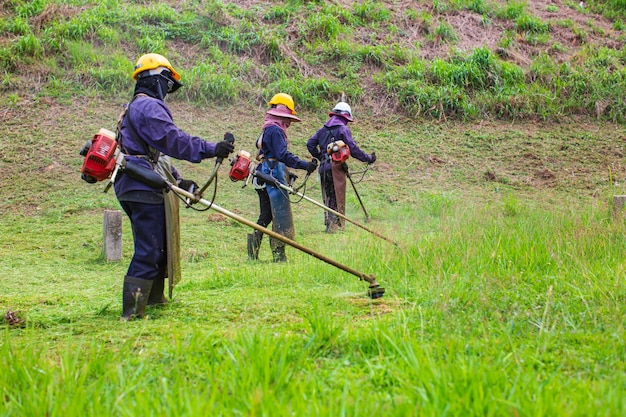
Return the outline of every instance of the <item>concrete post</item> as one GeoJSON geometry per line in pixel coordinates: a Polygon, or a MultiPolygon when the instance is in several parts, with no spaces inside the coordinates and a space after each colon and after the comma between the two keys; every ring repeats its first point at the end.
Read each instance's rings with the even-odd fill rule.
{"type": "Polygon", "coordinates": [[[626,202],[626,195],[614,195],[613,204],[613,212],[614,216],[618,216],[622,213],[624,206],[626,202]]]}
{"type": "Polygon", "coordinates": [[[104,210],[103,232],[104,236],[103,243],[103,256],[108,261],[119,261],[122,257],[122,212],[119,210],[104,210]]]}

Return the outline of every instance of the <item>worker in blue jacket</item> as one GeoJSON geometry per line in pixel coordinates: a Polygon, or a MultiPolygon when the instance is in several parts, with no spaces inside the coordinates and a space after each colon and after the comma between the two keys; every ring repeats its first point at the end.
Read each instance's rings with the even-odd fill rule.
{"type": "MultiPolygon", "coordinates": [[[[292,122],[298,122],[302,121],[296,115],[294,101],[290,95],[283,93],[277,93],[268,103],[270,107],[266,113],[262,129],[262,133],[257,140],[256,145],[259,151],[257,157],[261,162],[256,169],[272,176],[282,184],[288,184],[288,176],[287,167],[305,170],[309,173],[314,172],[317,167],[317,160],[308,162],[297,157],[288,150],[288,140],[286,131],[292,122]]],[[[263,184],[255,177],[255,187],[259,197],[260,213],[257,223],[266,228],[271,222],[273,231],[292,240],[295,236],[292,212],[287,192],[273,184],[263,184]]],[[[253,234],[248,235],[248,254],[250,259],[258,259],[258,254],[263,234],[256,230],[253,234]]],[[[271,237],[270,242],[274,262],[283,262],[287,260],[285,252],[285,243],[278,239],[271,237]]]]}
{"type": "MultiPolygon", "coordinates": [[[[133,98],[121,115],[118,125],[118,141],[127,161],[158,172],[168,180],[186,191],[198,186],[191,180],[184,180],[171,164],[169,157],[197,163],[207,158],[219,157],[226,158],[234,149],[232,135],[228,133],[229,140],[213,143],[191,135],[177,127],[164,100],[168,93],[173,93],[181,87],[180,76],[167,59],[159,54],[150,53],[139,57],[132,76],[136,83],[133,98]]],[[[122,298],[122,320],[144,317],[146,305],[167,303],[164,293],[164,282],[166,277],[172,282],[178,282],[180,271],[179,255],[178,200],[173,193],[154,188],[120,171],[115,179],[114,186],[117,199],[131,222],[134,244],[134,253],[124,280],[122,298]]]]}
{"type": "MultiPolygon", "coordinates": [[[[361,150],[354,139],[348,125],[353,119],[351,107],[346,102],[342,101],[336,104],[329,114],[329,118],[326,122],[307,142],[306,146],[312,156],[320,160],[319,172],[322,191],[322,196],[324,204],[335,211],[345,215],[346,175],[345,161],[334,161],[332,157],[332,149],[329,148],[329,144],[339,142],[348,149],[345,157],[353,157],[358,160],[370,164],[376,162],[376,156],[375,152],[368,154],[361,150]]],[[[327,233],[332,233],[338,230],[343,230],[345,226],[345,220],[330,212],[325,212],[325,224],[327,233]]],[[[340,146],[332,148],[339,150],[340,146]]]]}

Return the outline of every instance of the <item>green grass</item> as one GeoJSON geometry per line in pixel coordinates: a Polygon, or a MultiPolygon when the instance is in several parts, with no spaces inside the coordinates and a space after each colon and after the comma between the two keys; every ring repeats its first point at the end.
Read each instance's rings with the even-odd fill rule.
{"type": "MultiPolygon", "coordinates": [[[[380,205],[366,192],[374,220],[369,224],[400,239],[400,249],[350,226],[344,234],[329,236],[321,233],[321,214],[308,207],[298,208],[298,240],[355,268],[376,274],[387,290],[384,298],[372,302],[364,296],[365,285],[353,277],[292,249],[288,265],[271,264],[266,242],[258,264],[245,261],[245,228],[229,223],[207,224],[207,216],[183,211],[183,282],[177,287],[175,300],[164,308],[150,310],[150,320],[118,323],[121,279],[131,248],[125,223],[124,261],[110,264],[99,259],[100,211],[75,207],[69,213],[60,207],[36,216],[9,215],[2,226],[2,236],[14,236],[10,244],[4,244],[3,280],[2,304],[22,312],[28,324],[22,329],[5,329],[2,336],[2,379],[5,415],[98,415],[105,411],[128,416],[140,411],[152,415],[245,414],[276,415],[372,415],[438,415],[444,413],[471,415],[575,415],[622,414],[625,406],[621,395],[624,385],[624,293],[622,255],[625,246],[623,222],[611,222],[602,206],[570,206],[557,210],[538,208],[504,196],[488,204],[457,204],[457,200],[435,195],[415,196],[425,205],[380,205]]],[[[352,201],[348,212],[355,218],[362,217],[352,201]]],[[[93,202],[65,200],[64,207],[93,202]]],[[[245,214],[252,215],[252,201],[247,201],[245,214]]],[[[52,204],[63,193],[51,196],[52,204]]]]}
{"type": "MultiPolygon", "coordinates": [[[[251,229],[214,213],[182,209],[182,280],[169,306],[148,309],[149,319],[121,324],[121,283],[133,249],[128,220],[123,222],[123,260],[105,263],[101,254],[103,209],[120,209],[113,195],[101,193],[104,184],[90,185],[79,180],[80,148],[88,133],[114,119],[118,109],[112,101],[95,101],[50,109],[42,102],[3,125],[0,137],[20,140],[0,140],[0,169],[9,180],[1,183],[0,266],[0,303],[3,315],[10,308],[25,320],[25,327],[0,327],[2,415],[137,415],[262,415],[531,415],[535,416],[620,415],[624,413],[624,275],[625,222],[610,212],[611,195],[624,193],[615,138],[620,126],[549,125],[529,127],[528,123],[483,126],[398,122],[381,131],[361,116],[352,133],[366,151],[376,150],[379,159],[356,186],[372,219],[366,226],[400,243],[398,247],[349,223],[344,233],[323,234],[322,210],[305,200],[293,205],[298,242],[355,270],[374,275],[387,292],[381,300],[366,298],[367,285],[352,275],[289,247],[287,264],[272,264],[268,241],[264,239],[259,263],[246,260],[246,235],[251,229]],[[54,120],[64,120],[65,129],[49,129],[54,120]],[[548,169],[555,173],[555,179],[538,175],[548,169]]],[[[189,131],[212,139],[218,131],[234,131],[238,148],[251,150],[263,111],[230,115],[171,101],[174,117],[189,131]]],[[[226,167],[221,167],[216,203],[253,221],[258,213],[255,191],[226,179],[226,167]]],[[[303,122],[290,127],[291,149],[303,157],[305,139],[326,117],[301,111],[303,122]]],[[[201,182],[213,168],[212,160],[198,164],[178,163],[185,177],[201,182]]],[[[362,224],[365,218],[354,193],[349,188],[347,215],[362,224]]],[[[311,177],[306,194],[320,200],[319,184],[311,177]]],[[[364,167],[352,161],[355,173],[364,167]]]]}

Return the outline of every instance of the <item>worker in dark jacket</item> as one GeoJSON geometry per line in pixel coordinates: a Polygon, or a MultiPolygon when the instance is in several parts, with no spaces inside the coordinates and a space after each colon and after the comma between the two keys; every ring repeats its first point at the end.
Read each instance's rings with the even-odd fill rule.
{"type": "MultiPolygon", "coordinates": [[[[282,184],[288,184],[288,178],[287,167],[306,170],[308,174],[314,172],[317,167],[317,160],[308,162],[297,157],[288,150],[288,141],[286,131],[292,121],[298,122],[302,121],[296,115],[293,98],[289,95],[284,93],[277,93],[269,102],[270,108],[266,113],[262,129],[262,133],[257,140],[256,146],[260,150],[257,157],[261,162],[256,168],[266,174],[270,174],[282,184]]],[[[295,232],[290,203],[287,192],[272,184],[261,184],[255,177],[255,187],[259,196],[260,213],[257,223],[266,228],[271,222],[273,231],[290,239],[294,240],[295,232]]],[[[258,259],[258,254],[263,234],[256,230],[253,234],[248,235],[248,254],[250,259],[258,259]]],[[[285,243],[275,238],[270,237],[270,243],[274,262],[283,262],[287,260],[285,252],[285,243]]]]}
{"type": "MultiPolygon", "coordinates": [[[[326,122],[307,142],[307,149],[313,157],[320,160],[319,172],[322,191],[322,196],[324,204],[335,211],[345,215],[346,175],[346,169],[345,160],[350,156],[369,164],[376,162],[375,152],[368,154],[361,150],[354,140],[347,124],[353,121],[351,107],[343,101],[336,104],[329,114],[329,118],[326,122]],[[333,158],[333,152],[341,153],[342,157],[333,158]]],[[[325,212],[325,224],[327,233],[332,233],[338,230],[343,230],[345,226],[345,220],[332,213],[325,212]]]]}
{"type": "MultiPolygon", "coordinates": [[[[169,109],[164,101],[166,94],[174,92],[181,87],[180,76],[165,57],[153,53],[140,56],[132,76],[136,81],[134,97],[120,117],[118,127],[120,146],[128,163],[136,164],[158,172],[168,180],[181,188],[189,190],[197,186],[192,180],[183,180],[171,164],[169,157],[197,163],[204,159],[216,157],[225,158],[234,150],[233,144],[226,140],[216,143],[209,142],[185,132],[176,126],[169,109]]],[[[180,271],[179,255],[178,202],[174,192],[164,192],[121,172],[115,178],[114,187],[117,199],[131,221],[134,243],[134,253],[125,277],[123,287],[123,321],[144,316],[146,305],[167,303],[163,293],[165,277],[174,282],[178,282],[180,271]]]]}

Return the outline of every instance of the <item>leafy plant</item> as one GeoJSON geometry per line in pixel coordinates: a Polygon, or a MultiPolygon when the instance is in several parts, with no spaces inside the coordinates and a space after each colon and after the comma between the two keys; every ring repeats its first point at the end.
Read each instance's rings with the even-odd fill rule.
{"type": "Polygon", "coordinates": [[[456,35],[453,28],[446,22],[440,21],[436,27],[434,31],[434,35],[439,39],[445,41],[452,41],[456,40],[456,35]]]}
{"type": "Polygon", "coordinates": [[[502,6],[496,10],[496,16],[500,18],[511,20],[516,20],[524,15],[526,6],[524,2],[519,2],[513,1],[511,2],[507,2],[505,6],[502,6]]]}
{"type": "Polygon", "coordinates": [[[525,14],[521,14],[516,20],[516,27],[518,31],[523,32],[527,32],[535,34],[544,34],[550,32],[550,27],[549,23],[545,23],[535,17],[525,14]]]}
{"type": "Polygon", "coordinates": [[[389,10],[385,8],[384,3],[376,1],[367,0],[362,2],[358,2],[353,5],[353,13],[362,24],[374,22],[385,22],[391,19],[391,14],[389,10]]]}
{"type": "Polygon", "coordinates": [[[301,29],[301,33],[310,41],[316,40],[327,41],[332,41],[336,39],[339,34],[343,31],[343,27],[339,21],[335,16],[328,14],[313,14],[307,18],[304,25],[301,29]]]}

